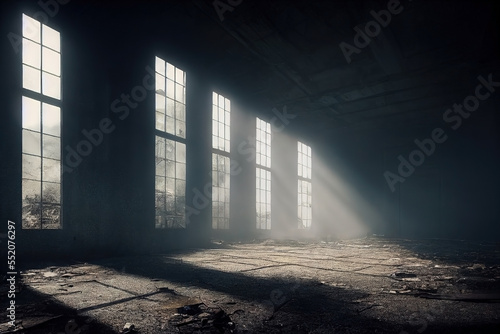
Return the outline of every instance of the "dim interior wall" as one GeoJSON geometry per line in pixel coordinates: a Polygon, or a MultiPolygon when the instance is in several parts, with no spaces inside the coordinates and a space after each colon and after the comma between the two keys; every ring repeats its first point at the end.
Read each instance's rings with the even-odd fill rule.
{"type": "MultiPolygon", "coordinates": [[[[373,222],[370,216],[364,218],[370,233],[382,234],[387,236],[413,238],[437,238],[498,240],[500,236],[499,221],[500,180],[498,172],[500,165],[499,115],[496,111],[500,97],[493,96],[487,101],[455,130],[451,129],[449,124],[443,122],[440,114],[436,116],[436,121],[422,124],[406,124],[390,130],[376,131],[345,131],[334,134],[316,150],[332,172],[339,172],[342,180],[360,193],[361,197],[369,202],[379,216],[373,222]],[[411,152],[416,149],[415,139],[423,140],[429,137],[432,130],[438,126],[446,130],[447,140],[443,143],[438,143],[433,153],[426,157],[422,165],[415,167],[415,171],[402,182],[396,183],[394,192],[390,189],[383,173],[389,171],[398,175],[399,155],[408,159],[411,152]]],[[[330,198],[324,196],[319,198],[320,203],[315,202],[314,218],[319,228],[327,231],[327,225],[336,219],[335,215],[329,215],[328,204],[337,196],[332,193],[330,198]]],[[[317,186],[314,195],[318,199],[318,187],[317,186]]],[[[320,188],[325,186],[319,181],[320,188]]],[[[457,101],[464,98],[457,96],[457,101]]]]}
{"type": "MultiPolygon", "coordinates": [[[[63,75],[62,130],[63,164],[70,166],[62,175],[63,228],[59,230],[21,230],[21,86],[20,55],[14,52],[8,40],[1,45],[5,59],[2,63],[5,75],[11,79],[2,81],[1,97],[4,102],[6,122],[2,122],[2,136],[9,144],[4,151],[9,160],[2,163],[2,184],[9,191],[2,191],[2,219],[15,221],[17,225],[17,253],[19,259],[52,258],[87,258],[111,255],[158,252],[176,248],[202,246],[210,230],[210,210],[206,208],[190,218],[188,228],[180,230],[157,230],[154,226],[154,91],[150,92],[126,113],[113,110],[113,102],[124,94],[130,96],[134,87],[143,85],[147,64],[154,70],[154,55],[159,54],[188,72],[187,101],[188,112],[187,119],[189,130],[187,141],[187,205],[192,198],[192,188],[203,188],[210,178],[211,87],[201,73],[198,77],[177,59],[183,58],[166,47],[141,47],[140,40],[134,48],[129,44],[109,44],[105,35],[96,37],[75,26],[59,23],[60,15],[51,20],[50,25],[62,33],[62,71],[63,75]],[[75,151],[90,139],[83,134],[83,129],[94,134],[91,152],[78,158],[70,150],[75,151]],[[112,132],[99,135],[95,131],[106,118],[110,121],[112,132]]],[[[20,34],[21,14],[31,12],[21,6],[10,6],[3,12],[2,31],[20,34]]],[[[33,4],[32,13],[38,9],[33,4]]]]}

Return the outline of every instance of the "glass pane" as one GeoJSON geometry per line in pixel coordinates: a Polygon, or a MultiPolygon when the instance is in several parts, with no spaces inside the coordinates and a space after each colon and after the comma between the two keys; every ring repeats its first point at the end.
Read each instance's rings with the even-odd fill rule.
{"type": "Polygon", "coordinates": [[[218,119],[218,109],[214,104],[212,107],[212,119],[215,121],[219,120],[218,119]]]}
{"type": "Polygon", "coordinates": [[[186,178],[186,169],[185,164],[181,163],[176,163],[176,178],[178,179],[185,180],[186,178]]]}
{"type": "Polygon", "coordinates": [[[42,72],[42,93],[45,95],[52,97],[56,99],[60,99],[60,77],[55,76],[51,74],[44,72],[42,72]]]}
{"type": "Polygon", "coordinates": [[[155,152],[156,157],[163,158],[165,158],[165,139],[164,139],[160,137],[156,136],[156,154],[155,152]]]}
{"type": "Polygon", "coordinates": [[[166,94],[167,97],[174,99],[175,87],[174,81],[167,79],[166,94]]]}
{"type": "Polygon", "coordinates": [[[219,122],[225,123],[223,122],[225,122],[224,117],[224,110],[222,108],[218,108],[218,114],[219,112],[218,118],[219,122]]]}
{"type": "Polygon", "coordinates": [[[155,188],[156,192],[165,192],[166,186],[166,181],[165,177],[159,176],[158,175],[155,179],[155,188]]]}
{"type": "Polygon", "coordinates": [[[33,99],[29,98],[23,96],[22,101],[22,128],[28,129],[36,131],[40,131],[40,102],[33,99]]]}
{"type": "Polygon", "coordinates": [[[43,164],[42,175],[44,181],[53,182],[60,182],[60,161],[58,160],[46,159],[45,158],[41,160],[43,160],[43,164]]]}
{"type": "Polygon", "coordinates": [[[57,76],[60,76],[60,54],[52,50],[45,47],[44,47],[42,51],[43,52],[42,59],[42,69],[47,72],[48,72],[57,76]]]}
{"type": "Polygon", "coordinates": [[[185,123],[180,121],[177,121],[176,124],[176,128],[177,126],[176,132],[177,136],[184,138],[185,138],[185,123]]]}
{"type": "Polygon", "coordinates": [[[174,117],[175,113],[175,109],[174,108],[175,104],[173,99],[168,98],[166,99],[167,105],[166,114],[170,117],[174,117]]]}
{"type": "Polygon", "coordinates": [[[57,137],[50,136],[46,135],[43,135],[43,157],[48,158],[50,158],[59,160],[60,158],[60,139],[57,137]]]}
{"type": "Polygon", "coordinates": [[[226,98],[225,101],[225,109],[229,111],[230,111],[230,100],[226,98]]]}
{"type": "Polygon", "coordinates": [[[173,178],[167,178],[166,181],[166,192],[170,194],[174,194],[175,192],[175,179],[173,178]]]}
{"type": "Polygon", "coordinates": [[[22,32],[23,36],[32,40],[39,43],[41,42],[40,31],[41,30],[40,26],[41,26],[40,22],[39,22],[24,14],[22,16],[22,32]]]}
{"type": "Polygon", "coordinates": [[[41,158],[24,154],[22,156],[22,177],[26,179],[41,180],[41,158]]]}
{"type": "Polygon", "coordinates": [[[184,216],[185,210],[185,201],[184,196],[176,196],[176,214],[180,216],[184,216]]]}
{"type": "Polygon", "coordinates": [[[157,112],[156,113],[156,129],[161,131],[165,131],[165,116],[163,113],[157,112]]]}
{"type": "Polygon", "coordinates": [[[183,180],[176,180],[176,194],[181,195],[185,194],[186,182],[183,180]]]}
{"type": "Polygon", "coordinates": [[[155,94],[155,105],[156,111],[163,113],[165,113],[165,97],[159,94],[155,94]]]}
{"type": "Polygon", "coordinates": [[[40,182],[33,181],[27,180],[22,180],[22,225],[23,229],[35,229],[41,227],[41,221],[40,217],[41,211],[41,186],[40,182]]]}
{"type": "Polygon", "coordinates": [[[23,138],[22,145],[22,152],[25,153],[40,156],[40,149],[41,145],[40,138],[40,133],[35,132],[26,130],[23,130],[22,133],[23,138]]]}
{"type": "Polygon", "coordinates": [[[41,45],[27,39],[23,38],[22,45],[22,62],[25,64],[29,65],[38,69],[40,69],[41,63],[41,45]]]}
{"type": "Polygon", "coordinates": [[[175,115],[176,119],[181,121],[185,122],[185,105],[182,103],[176,102],[175,105],[176,111],[175,115]]]}
{"type": "Polygon", "coordinates": [[[42,44],[58,52],[60,52],[60,33],[55,30],[45,25],[42,25],[42,44]]]}
{"type": "Polygon", "coordinates": [[[181,143],[177,143],[176,146],[176,161],[179,162],[185,163],[186,161],[186,148],[185,144],[181,143]]]}
{"type": "Polygon", "coordinates": [[[175,162],[167,160],[166,163],[166,176],[172,178],[176,177],[175,176],[175,162]]]}
{"type": "Polygon", "coordinates": [[[172,64],[168,63],[166,63],[166,76],[168,79],[175,80],[175,68],[172,64]]]}
{"type": "Polygon", "coordinates": [[[175,160],[175,142],[171,140],[166,140],[166,158],[170,160],[175,160]]]}
{"type": "Polygon", "coordinates": [[[156,158],[156,166],[155,170],[156,175],[161,176],[165,176],[166,170],[166,162],[165,160],[160,158],[156,158]]]}
{"type": "Polygon", "coordinates": [[[60,183],[55,183],[43,182],[42,185],[42,202],[45,203],[51,203],[58,204],[60,203],[60,199],[61,187],[60,183]]]}
{"type": "Polygon", "coordinates": [[[219,108],[224,108],[224,98],[221,94],[220,96],[219,94],[217,104],[219,108]]]}
{"type": "Polygon", "coordinates": [[[31,90],[40,93],[41,89],[41,71],[26,65],[23,65],[23,88],[31,90]]]}
{"type": "Polygon", "coordinates": [[[212,131],[213,135],[218,136],[219,136],[218,129],[218,122],[214,121],[212,121],[212,131]]]}
{"type": "Polygon", "coordinates": [[[156,92],[161,95],[165,96],[166,92],[165,91],[165,80],[164,76],[157,74],[156,73],[155,80],[156,92]]]}
{"type": "Polygon", "coordinates": [[[166,121],[166,132],[170,133],[171,134],[175,134],[175,122],[173,117],[171,117],[167,116],[166,121]]]}
{"type": "Polygon", "coordinates": [[[185,103],[184,90],[184,86],[183,86],[179,84],[175,84],[175,88],[176,90],[175,95],[175,99],[180,102],[185,103]]]}
{"type": "Polygon", "coordinates": [[[156,72],[157,72],[164,76],[165,74],[165,61],[158,57],[155,57],[155,68],[156,72]]]}
{"type": "Polygon", "coordinates": [[[60,108],[49,104],[43,103],[42,108],[43,108],[42,113],[42,120],[43,133],[49,134],[60,137],[60,108]]]}
{"type": "Polygon", "coordinates": [[[177,68],[175,70],[175,81],[180,84],[183,85],[184,85],[184,71],[181,70],[177,68]]]}
{"type": "Polygon", "coordinates": [[[60,205],[56,204],[45,204],[43,205],[42,206],[42,229],[59,229],[60,227],[60,205]]]}

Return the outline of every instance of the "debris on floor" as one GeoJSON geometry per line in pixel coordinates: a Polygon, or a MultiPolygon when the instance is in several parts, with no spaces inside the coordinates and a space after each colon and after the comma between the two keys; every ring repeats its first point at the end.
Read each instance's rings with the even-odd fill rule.
{"type": "MultiPolygon", "coordinates": [[[[500,248],[498,244],[444,241],[418,241],[372,237],[331,243],[265,240],[261,242],[216,244],[210,249],[185,250],[171,254],[102,259],[92,263],[24,264],[16,291],[16,325],[13,329],[5,323],[0,324],[0,332],[36,334],[59,333],[100,334],[233,333],[383,333],[418,332],[417,324],[426,324],[425,334],[448,332],[471,333],[500,333],[500,248]]],[[[0,317],[6,319],[7,288],[0,284],[0,317]]]]}

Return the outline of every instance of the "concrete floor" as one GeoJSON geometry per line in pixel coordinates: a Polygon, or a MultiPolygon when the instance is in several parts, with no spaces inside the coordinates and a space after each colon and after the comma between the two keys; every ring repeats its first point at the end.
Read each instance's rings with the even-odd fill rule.
{"type": "MultiPolygon", "coordinates": [[[[372,237],[363,239],[329,242],[265,241],[237,244],[214,243],[211,249],[197,249],[163,255],[105,259],[88,263],[31,263],[23,272],[17,296],[17,327],[11,330],[6,323],[0,325],[0,332],[51,333],[121,333],[126,323],[135,325],[131,333],[349,333],[500,333],[500,244],[437,240],[417,241],[372,237]]],[[[2,297],[1,309],[6,310],[7,298],[2,297]]],[[[1,319],[7,319],[4,310],[1,319]]],[[[1,296],[6,293],[2,286],[1,296]]]]}

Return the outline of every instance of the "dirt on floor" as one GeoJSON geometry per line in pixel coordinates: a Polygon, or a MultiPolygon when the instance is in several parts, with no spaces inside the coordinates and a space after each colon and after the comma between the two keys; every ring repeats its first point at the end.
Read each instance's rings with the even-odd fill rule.
{"type": "Polygon", "coordinates": [[[15,327],[8,317],[9,285],[0,286],[0,333],[82,334],[87,333],[389,333],[400,334],[423,333],[500,333],[500,245],[496,243],[436,240],[416,241],[370,237],[362,239],[328,242],[310,242],[265,240],[248,243],[214,243],[211,249],[192,249],[170,254],[114,258],[84,263],[27,263],[16,283],[15,327]]]}

